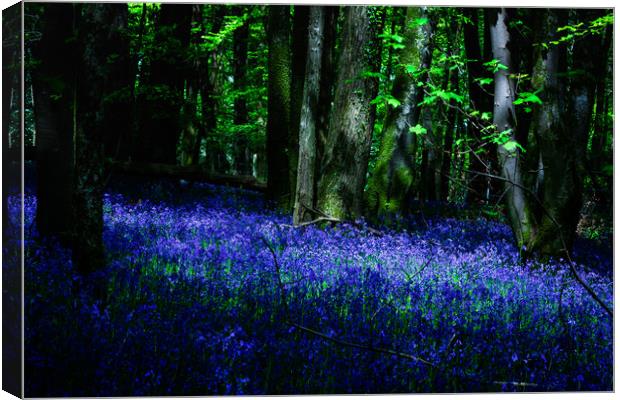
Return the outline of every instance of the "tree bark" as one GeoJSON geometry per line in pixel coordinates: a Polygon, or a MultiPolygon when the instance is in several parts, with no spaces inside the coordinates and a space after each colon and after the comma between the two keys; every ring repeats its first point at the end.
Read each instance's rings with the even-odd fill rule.
{"type": "Polygon", "coordinates": [[[309,207],[314,208],[315,200],[315,181],[316,145],[316,137],[321,70],[322,42],[324,23],[324,8],[319,6],[311,6],[309,12],[308,42],[307,47],[308,52],[305,70],[306,75],[303,90],[299,132],[299,152],[296,185],[296,194],[293,218],[294,225],[311,220],[313,216],[309,207]]]}
{"type": "Polygon", "coordinates": [[[46,4],[43,10],[41,40],[33,45],[33,56],[39,63],[32,73],[36,133],[37,204],[36,221],[38,230],[43,236],[57,235],[66,243],[70,240],[73,223],[72,201],[74,158],[73,127],[75,72],[75,55],[73,47],[68,42],[73,35],[74,6],[70,4],[46,4]]]}
{"type": "Polygon", "coordinates": [[[125,35],[128,22],[128,10],[126,6],[117,10],[114,14],[112,23],[119,29],[110,32],[106,39],[106,47],[109,43],[110,49],[108,56],[114,59],[108,70],[109,76],[109,97],[105,102],[107,116],[105,120],[106,125],[104,139],[105,156],[125,160],[130,157],[132,126],[132,120],[131,107],[132,103],[131,92],[135,77],[132,72],[129,43],[125,35]]]}
{"type": "Polygon", "coordinates": [[[77,48],[79,60],[76,83],[76,100],[77,107],[74,119],[75,133],[75,175],[73,199],[74,204],[73,215],[76,222],[73,231],[73,264],[80,273],[87,275],[102,268],[105,263],[104,250],[102,237],[103,227],[104,151],[104,138],[111,116],[111,109],[105,101],[115,89],[114,72],[118,67],[114,59],[110,59],[109,55],[115,51],[114,43],[105,40],[122,28],[122,18],[117,17],[126,11],[127,4],[85,4],[75,6],[78,13],[78,41],[77,48]]]}
{"type": "MultiPolygon", "coordinates": [[[[449,200],[449,185],[451,173],[450,168],[451,170],[453,152],[452,149],[454,141],[454,132],[456,129],[455,123],[456,119],[456,101],[452,98],[449,104],[453,107],[448,110],[448,115],[446,124],[443,135],[444,139],[443,146],[442,162],[441,167],[440,200],[447,201],[449,200]]],[[[457,69],[453,69],[449,72],[450,90],[453,91],[458,91],[459,82],[458,71],[457,69]]]]}
{"type": "Polygon", "coordinates": [[[180,165],[196,165],[200,150],[196,151],[196,147],[199,147],[201,138],[200,131],[201,128],[199,123],[197,114],[198,94],[200,87],[200,76],[202,68],[202,61],[200,54],[199,46],[201,45],[203,32],[201,28],[202,22],[202,5],[198,4],[192,4],[192,18],[191,25],[193,30],[191,36],[190,42],[192,58],[191,61],[191,67],[187,70],[185,90],[186,94],[183,104],[181,115],[181,132],[180,165]]]}
{"type": "MultiPolygon", "coordinates": [[[[223,150],[220,145],[219,141],[216,137],[217,123],[217,114],[219,110],[218,98],[217,96],[221,89],[219,85],[220,78],[219,73],[220,68],[219,63],[221,49],[215,49],[208,52],[206,64],[206,70],[201,78],[201,89],[203,123],[201,131],[206,143],[206,162],[210,167],[211,172],[218,172],[230,170],[223,150]]],[[[225,14],[225,7],[217,5],[210,5],[211,32],[216,33],[220,31],[223,18],[225,14]]],[[[194,152],[194,158],[198,160],[200,148],[200,143],[197,143],[194,152]]]]}
{"type": "Polygon", "coordinates": [[[420,121],[421,108],[418,104],[423,100],[424,92],[416,83],[426,81],[426,75],[419,77],[420,81],[416,80],[404,69],[403,65],[414,65],[419,70],[429,69],[432,59],[430,48],[431,28],[429,24],[414,26],[413,21],[426,15],[425,9],[411,6],[407,11],[405,22],[404,39],[406,47],[400,50],[399,56],[401,67],[396,69],[396,74],[392,89],[392,96],[402,103],[397,107],[393,108],[388,111],[381,136],[382,138],[378,158],[372,175],[369,182],[369,188],[366,194],[368,211],[373,216],[405,211],[409,193],[415,177],[415,155],[417,136],[408,129],[417,125],[420,121]]]}
{"type": "Polygon", "coordinates": [[[175,164],[177,156],[176,150],[181,129],[180,124],[180,114],[183,101],[183,87],[185,74],[188,67],[184,59],[189,43],[192,6],[185,4],[162,4],[161,8],[154,23],[155,27],[155,40],[161,50],[152,54],[150,64],[146,69],[144,80],[145,84],[140,96],[140,132],[139,137],[142,144],[136,158],[141,161],[159,162],[171,164],[175,164]]]}
{"type": "Polygon", "coordinates": [[[268,10],[267,27],[267,37],[269,50],[268,67],[268,103],[267,142],[268,196],[282,208],[289,211],[292,207],[291,181],[289,173],[291,152],[294,150],[289,148],[290,140],[290,117],[291,77],[290,32],[290,6],[270,6],[268,10]]]}
{"type": "MultiPolygon", "coordinates": [[[[317,124],[317,153],[315,173],[315,177],[319,176],[319,170],[323,157],[327,136],[329,120],[329,116],[332,106],[334,91],[336,60],[336,47],[337,23],[340,10],[340,6],[325,6],[324,11],[325,17],[321,64],[321,72],[317,124]]],[[[315,179],[315,187],[314,192],[317,193],[318,187],[318,179],[315,179]]]]}
{"type": "MultiPolygon", "coordinates": [[[[464,8],[463,13],[470,19],[472,23],[464,23],[464,43],[467,62],[467,80],[470,103],[471,108],[481,113],[493,111],[490,97],[476,80],[481,79],[488,75],[482,63],[489,60],[484,59],[481,51],[478,28],[480,21],[477,8],[464,8]]],[[[491,162],[492,150],[486,145],[483,151],[476,155],[470,155],[470,167],[472,171],[469,184],[471,190],[467,196],[469,202],[476,203],[483,203],[489,200],[487,195],[490,185],[489,178],[479,173],[489,174],[491,170],[491,162]]],[[[478,117],[474,122],[467,125],[468,136],[474,139],[477,144],[482,142],[482,134],[476,125],[483,125],[483,121],[478,117]]]]}
{"type": "MultiPolygon", "coordinates": [[[[248,122],[248,115],[247,102],[245,96],[242,92],[247,89],[248,49],[249,24],[246,20],[240,27],[236,29],[233,35],[233,51],[234,55],[233,74],[233,88],[236,93],[234,104],[234,122],[236,130],[233,146],[234,150],[235,169],[238,174],[243,175],[250,175],[252,172],[252,163],[247,135],[247,131],[244,129],[248,122]]],[[[246,8],[240,6],[236,6],[234,12],[236,16],[243,17],[246,8]]]]}
{"type": "Polygon", "coordinates": [[[510,75],[514,72],[512,64],[511,54],[509,50],[510,35],[508,27],[509,23],[508,11],[504,8],[491,11],[490,32],[493,55],[506,69],[500,68],[495,72],[494,105],[493,122],[499,132],[507,132],[510,138],[509,142],[512,146],[504,144],[498,146],[498,156],[501,175],[506,180],[505,187],[505,198],[509,220],[519,250],[526,245],[535,233],[535,223],[530,211],[526,192],[523,187],[521,164],[521,152],[514,144],[516,140],[516,125],[514,105],[515,95],[514,82],[510,75]]]}
{"type": "Polygon", "coordinates": [[[374,52],[367,47],[377,39],[369,20],[369,7],[346,7],[345,11],[340,54],[338,62],[338,74],[333,107],[331,113],[327,140],[318,193],[317,207],[330,216],[341,219],[356,218],[362,211],[362,198],[366,176],[374,119],[370,102],[377,94],[377,82],[373,79],[365,79],[361,76],[377,61],[373,59],[374,52]]]}
{"type": "Polygon", "coordinates": [[[300,122],[304,91],[305,73],[307,63],[308,49],[309,21],[309,6],[299,5],[294,5],[294,11],[292,28],[291,49],[291,76],[290,123],[289,148],[292,149],[289,159],[290,165],[289,172],[292,189],[292,193],[296,193],[296,185],[300,140],[300,122]]]}

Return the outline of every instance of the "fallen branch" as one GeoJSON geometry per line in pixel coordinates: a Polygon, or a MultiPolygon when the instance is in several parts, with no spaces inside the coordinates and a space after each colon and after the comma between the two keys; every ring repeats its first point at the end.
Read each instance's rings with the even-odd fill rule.
{"type": "Polygon", "coordinates": [[[504,381],[493,381],[494,384],[503,385],[510,385],[524,387],[538,387],[538,384],[531,383],[525,382],[504,381]]]}
{"type": "Polygon", "coordinates": [[[322,211],[315,209],[304,204],[302,204],[303,207],[312,212],[321,216],[312,220],[304,222],[299,223],[296,225],[282,224],[282,226],[295,228],[299,228],[315,224],[324,222],[339,223],[348,223],[360,229],[364,229],[378,236],[382,236],[385,234],[383,232],[374,228],[367,226],[355,221],[351,221],[339,219],[328,215],[322,211]]]}
{"type": "Polygon", "coordinates": [[[525,191],[534,198],[541,209],[552,222],[558,231],[559,237],[562,243],[563,248],[571,273],[578,282],[597,303],[606,311],[609,316],[613,319],[613,312],[610,308],[583,279],[576,270],[574,261],[572,259],[561,230],[561,226],[549,211],[544,206],[533,191],[527,187],[511,180],[503,177],[491,174],[474,171],[464,170],[469,172],[506,182],[520,188],[525,191]]]}
{"type": "Polygon", "coordinates": [[[290,316],[290,311],[286,297],[285,289],[280,274],[280,268],[275,250],[269,241],[263,236],[260,238],[267,247],[272,255],[274,263],[274,267],[276,275],[276,280],[280,293],[281,302],[285,310],[285,322],[291,326],[296,328],[302,331],[316,336],[331,342],[337,344],[347,347],[356,348],[368,351],[396,356],[421,363],[434,368],[438,368],[436,365],[422,358],[406,353],[390,349],[378,347],[368,346],[335,338],[326,334],[291,321],[290,316]]]}
{"type": "Polygon", "coordinates": [[[188,166],[172,165],[156,163],[121,162],[108,159],[105,164],[111,172],[133,175],[144,176],[162,177],[191,180],[221,185],[226,185],[263,192],[267,189],[265,184],[257,181],[253,176],[217,174],[209,171],[205,168],[198,165],[188,166]]]}

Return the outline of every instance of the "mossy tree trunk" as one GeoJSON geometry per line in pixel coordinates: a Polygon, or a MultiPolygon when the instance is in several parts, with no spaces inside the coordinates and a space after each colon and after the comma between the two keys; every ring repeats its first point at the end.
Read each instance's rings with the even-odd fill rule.
{"type": "MultiPolygon", "coordinates": [[[[418,70],[424,70],[430,67],[432,56],[430,49],[431,24],[416,25],[412,23],[417,19],[425,17],[426,13],[425,8],[411,7],[406,10],[404,37],[405,47],[400,50],[399,57],[400,63],[396,70],[396,74],[391,93],[401,104],[397,107],[391,108],[387,114],[382,133],[382,138],[378,158],[372,175],[370,179],[366,195],[368,211],[371,216],[377,216],[389,213],[405,211],[408,198],[415,174],[415,155],[417,136],[409,130],[420,122],[421,108],[418,104],[423,100],[424,93],[421,87],[417,86],[418,81],[404,67],[413,66],[418,70]]],[[[425,81],[425,75],[418,78],[425,81]]]]}
{"type": "Polygon", "coordinates": [[[361,214],[363,194],[366,177],[374,118],[370,101],[377,95],[377,80],[364,78],[364,72],[373,72],[372,67],[376,61],[375,55],[377,50],[375,44],[376,34],[370,21],[371,7],[347,7],[344,11],[344,18],[333,108],[330,117],[327,141],[324,154],[318,191],[317,208],[328,215],[338,218],[354,218],[361,214]]]}
{"type": "Polygon", "coordinates": [[[290,106],[291,88],[290,19],[290,6],[269,6],[268,11],[267,23],[268,57],[268,103],[267,142],[268,196],[284,209],[289,211],[292,207],[293,194],[291,190],[290,167],[290,159],[293,149],[289,149],[290,139],[290,106]]]}
{"type": "Polygon", "coordinates": [[[305,69],[305,83],[303,87],[303,91],[299,132],[299,152],[296,185],[296,193],[293,217],[294,225],[310,220],[313,216],[310,208],[314,208],[315,196],[316,138],[317,129],[318,105],[320,86],[323,30],[324,26],[324,8],[319,6],[311,6],[309,12],[308,44],[307,48],[308,54],[305,69]]]}

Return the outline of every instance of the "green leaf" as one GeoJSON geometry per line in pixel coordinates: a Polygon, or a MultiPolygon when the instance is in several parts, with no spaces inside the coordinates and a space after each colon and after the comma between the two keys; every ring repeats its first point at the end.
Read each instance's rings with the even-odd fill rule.
{"type": "Polygon", "coordinates": [[[503,147],[509,152],[513,152],[517,149],[521,150],[521,152],[525,153],[525,149],[517,142],[513,140],[509,140],[503,144],[503,147]]]}
{"type": "Polygon", "coordinates": [[[419,136],[421,136],[427,133],[427,129],[422,126],[419,124],[415,125],[417,126],[411,127],[409,129],[410,133],[413,133],[419,136]]]}

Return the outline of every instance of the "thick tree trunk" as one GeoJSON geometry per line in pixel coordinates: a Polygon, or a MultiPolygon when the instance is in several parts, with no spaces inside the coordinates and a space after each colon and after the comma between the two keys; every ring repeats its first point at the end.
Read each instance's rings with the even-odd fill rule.
{"type": "Polygon", "coordinates": [[[291,209],[293,197],[289,173],[291,153],[293,150],[289,148],[291,77],[290,32],[290,6],[270,6],[268,10],[267,35],[269,51],[268,66],[269,79],[268,84],[268,118],[267,125],[268,195],[271,199],[276,201],[279,206],[287,210],[291,209]]]}
{"type": "MultiPolygon", "coordinates": [[[[423,99],[424,91],[416,85],[419,81],[415,79],[401,66],[397,71],[392,90],[392,96],[401,102],[400,106],[388,110],[382,133],[382,139],[378,158],[372,175],[369,182],[369,188],[366,194],[368,208],[370,215],[375,216],[387,213],[405,211],[407,197],[414,179],[416,135],[410,132],[410,128],[416,126],[420,121],[420,114],[421,108],[419,104],[423,99]]],[[[430,48],[431,28],[429,24],[415,26],[412,22],[427,15],[424,9],[416,7],[409,7],[407,11],[405,22],[404,39],[406,47],[400,50],[399,58],[401,65],[414,65],[419,70],[429,69],[432,59],[430,48]]],[[[424,82],[427,78],[424,76],[419,78],[424,82]]]]}
{"type": "Polygon", "coordinates": [[[36,147],[37,191],[37,210],[36,219],[38,231],[44,236],[58,235],[64,240],[69,241],[71,234],[73,217],[72,204],[74,153],[73,134],[74,90],[75,80],[74,61],[75,57],[73,47],[68,41],[73,35],[72,23],[74,6],[70,4],[47,4],[44,9],[41,40],[33,45],[33,56],[39,63],[32,73],[34,94],[35,125],[37,134],[36,147]]]}
{"type": "Polygon", "coordinates": [[[363,193],[366,176],[374,119],[370,104],[377,92],[377,80],[362,78],[363,73],[369,70],[376,61],[373,57],[373,52],[368,48],[375,40],[375,33],[369,20],[369,7],[346,7],[345,11],[340,54],[338,64],[338,75],[325,152],[319,186],[317,208],[327,214],[337,218],[353,218],[361,214],[363,193]]]}
{"type": "Polygon", "coordinates": [[[313,216],[310,208],[314,208],[315,198],[315,178],[316,148],[316,135],[321,72],[322,42],[324,23],[324,8],[319,6],[312,6],[309,11],[308,43],[307,48],[308,52],[305,70],[306,74],[305,83],[303,87],[303,92],[299,132],[299,152],[296,185],[296,194],[293,218],[294,225],[310,220],[313,216]]]}
{"type": "MultiPolygon", "coordinates": [[[[336,45],[337,23],[340,11],[340,7],[326,6],[324,8],[325,21],[324,26],[321,65],[321,72],[317,124],[317,153],[316,160],[315,177],[319,177],[321,161],[323,158],[324,150],[327,139],[329,116],[332,106],[334,91],[336,60],[336,45]]],[[[317,193],[318,188],[315,183],[314,193],[317,193]]],[[[314,180],[318,183],[318,179],[314,180]]]]}
{"type": "Polygon", "coordinates": [[[521,152],[515,144],[516,140],[516,126],[514,105],[515,95],[514,82],[510,75],[513,71],[511,56],[509,49],[510,35],[508,27],[509,22],[508,11],[504,8],[491,11],[490,31],[493,55],[506,69],[499,68],[495,74],[494,105],[493,122],[499,132],[507,132],[511,140],[506,144],[498,146],[498,155],[501,175],[505,180],[505,199],[508,211],[509,221],[519,249],[526,245],[534,234],[535,224],[529,208],[527,194],[523,187],[523,183],[521,167],[521,152]]]}
{"type": "Polygon", "coordinates": [[[302,105],[304,101],[303,96],[305,76],[306,62],[308,54],[308,42],[309,6],[299,5],[295,5],[293,19],[291,45],[291,76],[290,123],[289,148],[292,149],[289,159],[290,166],[289,168],[290,182],[292,186],[292,193],[296,193],[296,184],[299,152],[298,151],[300,144],[300,122],[302,105]]]}

